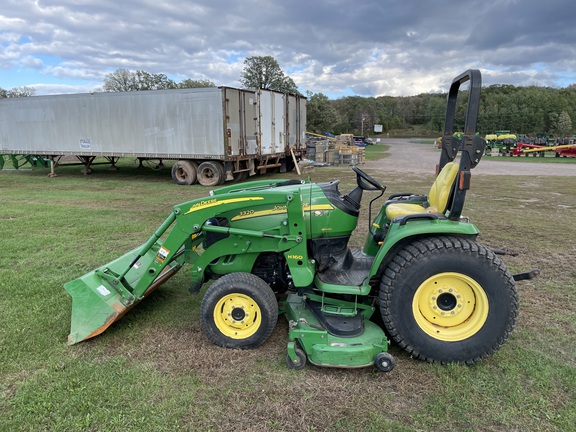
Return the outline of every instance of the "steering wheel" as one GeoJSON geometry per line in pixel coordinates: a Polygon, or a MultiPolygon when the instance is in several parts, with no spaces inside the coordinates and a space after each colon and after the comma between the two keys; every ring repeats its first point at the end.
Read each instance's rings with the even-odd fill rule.
{"type": "Polygon", "coordinates": [[[357,174],[357,183],[360,188],[364,190],[379,190],[383,191],[387,188],[369,175],[355,166],[352,166],[353,171],[357,174]]]}

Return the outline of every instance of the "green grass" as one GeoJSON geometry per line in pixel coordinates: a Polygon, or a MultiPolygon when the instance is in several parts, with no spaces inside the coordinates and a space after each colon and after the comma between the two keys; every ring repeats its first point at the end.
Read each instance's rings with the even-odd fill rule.
{"type": "Polygon", "coordinates": [[[387,152],[390,146],[385,144],[376,144],[370,145],[365,147],[365,159],[368,161],[372,161],[379,160],[385,158],[389,156],[387,152]]]}
{"type": "MultiPolygon", "coordinates": [[[[393,372],[384,375],[371,368],[350,370],[318,368],[310,365],[298,372],[284,366],[288,326],[282,318],[270,340],[255,351],[224,350],[209,343],[199,327],[199,304],[202,296],[189,294],[186,268],[99,337],[71,347],[67,346],[71,301],[62,285],[113,259],[145,241],[170,212],[172,205],[208,194],[201,186],[179,187],[171,182],[169,171],[138,171],[127,162],[119,172],[108,172],[105,167],[97,167],[91,176],[80,175],[78,167],[61,168],[57,178],[46,178],[46,171],[0,171],[0,263],[0,431],[70,431],[81,430],[118,431],[229,430],[328,431],[437,430],[465,431],[528,430],[560,431],[575,430],[576,418],[576,272],[574,264],[576,230],[574,178],[535,176],[474,176],[464,212],[481,230],[479,241],[491,247],[504,247],[518,255],[502,257],[513,272],[539,267],[543,272],[537,280],[519,283],[521,310],[518,325],[510,340],[496,354],[473,366],[441,366],[412,360],[395,346],[390,349],[399,362],[393,372]]],[[[431,176],[411,175],[387,181],[389,194],[409,190],[426,192],[432,181],[431,176]]],[[[351,169],[317,167],[311,175],[314,182],[340,178],[342,192],[352,188],[355,182],[351,169]]],[[[351,244],[362,245],[367,218],[366,204],[351,244]]],[[[367,158],[381,158],[385,145],[367,146],[367,158]]],[[[282,177],[297,178],[295,172],[282,177]]]]}

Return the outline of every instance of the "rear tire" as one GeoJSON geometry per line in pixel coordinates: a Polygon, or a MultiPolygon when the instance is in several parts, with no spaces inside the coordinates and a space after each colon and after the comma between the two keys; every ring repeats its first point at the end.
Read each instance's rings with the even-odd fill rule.
{"type": "Polygon", "coordinates": [[[227,348],[242,349],[256,348],[267,340],[272,333],[276,326],[278,317],[278,307],[275,295],[269,285],[257,276],[247,273],[230,273],[216,280],[208,289],[201,303],[201,324],[208,338],[216,345],[227,348]]]}
{"type": "Polygon", "coordinates": [[[225,179],[225,173],[224,168],[221,163],[214,161],[206,161],[201,163],[198,167],[197,177],[200,184],[204,186],[215,186],[219,185],[223,183],[225,179]]]}
{"type": "Polygon", "coordinates": [[[518,298],[513,278],[503,263],[495,254],[471,240],[457,237],[432,237],[415,241],[401,249],[385,269],[380,285],[380,310],[387,331],[400,346],[414,357],[431,362],[453,362],[471,364],[495,352],[509,337],[515,325],[518,313],[518,298]]]}
{"type": "Polygon", "coordinates": [[[195,162],[188,160],[178,160],[172,167],[171,173],[173,181],[177,184],[182,185],[191,185],[195,183],[197,179],[197,165],[195,162]]]}

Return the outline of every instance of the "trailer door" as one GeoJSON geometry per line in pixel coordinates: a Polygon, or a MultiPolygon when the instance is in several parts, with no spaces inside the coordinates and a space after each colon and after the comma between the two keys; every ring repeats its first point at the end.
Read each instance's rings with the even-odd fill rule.
{"type": "Polygon", "coordinates": [[[224,116],[226,148],[227,154],[233,156],[242,155],[244,151],[243,132],[242,128],[243,124],[243,105],[241,99],[241,93],[239,90],[230,88],[223,88],[225,109],[224,116]]]}
{"type": "Polygon", "coordinates": [[[264,90],[259,91],[260,122],[261,154],[266,155],[283,152],[285,146],[284,111],[285,107],[283,94],[264,90]]]}

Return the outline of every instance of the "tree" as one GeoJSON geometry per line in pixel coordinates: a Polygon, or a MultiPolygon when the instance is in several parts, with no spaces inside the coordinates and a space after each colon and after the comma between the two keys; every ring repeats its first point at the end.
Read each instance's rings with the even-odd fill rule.
{"type": "Polygon", "coordinates": [[[319,134],[323,134],[328,131],[333,132],[335,126],[339,121],[339,116],[337,112],[326,95],[320,93],[314,94],[308,91],[307,95],[308,99],[306,111],[307,117],[306,121],[308,130],[319,134]]]}
{"type": "Polygon", "coordinates": [[[177,84],[178,89],[179,88],[202,88],[215,87],[215,85],[212,81],[208,80],[193,80],[189,78],[184,80],[177,84]]]}
{"type": "Polygon", "coordinates": [[[559,116],[558,113],[554,112],[550,112],[549,114],[548,112],[548,120],[546,130],[548,132],[555,132],[558,128],[558,120],[559,116]]]}
{"type": "Polygon", "coordinates": [[[446,105],[445,97],[443,97],[440,95],[434,95],[434,97],[430,97],[428,101],[426,110],[427,118],[427,125],[430,130],[437,132],[441,132],[444,125],[444,120],[446,105]]]}
{"type": "Polygon", "coordinates": [[[104,81],[103,90],[110,92],[119,92],[130,91],[132,88],[133,74],[131,71],[124,69],[118,69],[114,72],[106,75],[104,81]]]}
{"type": "Polygon", "coordinates": [[[27,97],[35,95],[36,91],[33,87],[25,86],[17,87],[7,90],[0,88],[0,98],[8,98],[23,97],[27,97]]]}
{"type": "Polygon", "coordinates": [[[556,130],[559,135],[565,135],[569,133],[572,129],[572,123],[571,119],[569,115],[566,111],[562,111],[559,115],[557,121],[557,128],[556,130]]]}
{"type": "Polygon", "coordinates": [[[104,81],[103,90],[110,92],[138,91],[145,90],[155,90],[176,88],[177,86],[175,82],[163,74],[152,74],[148,72],[139,70],[131,71],[124,69],[118,69],[114,72],[107,74],[104,81]]]}
{"type": "Polygon", "coordinates": [[[245,59],[240,81],[245,88],[265,89],[283,92],[299,94],[297,87],[293,80],[282,71],[277,61],[271,56],[253,56],[245,59]]]}
{"type": "Polygon", "coordinates": [[[144,71],[137,70],[135,73],[136,77],[136,90],[152,90],[173,89],[177,87],[176,83],[164,74],[152,74],[148,72],[144,71]]]}

